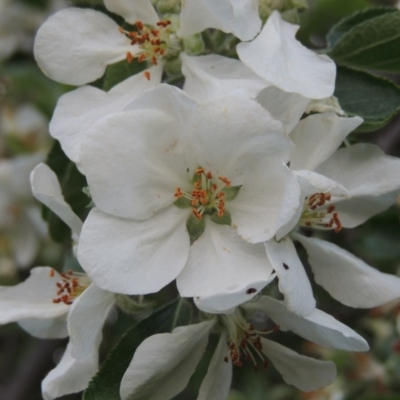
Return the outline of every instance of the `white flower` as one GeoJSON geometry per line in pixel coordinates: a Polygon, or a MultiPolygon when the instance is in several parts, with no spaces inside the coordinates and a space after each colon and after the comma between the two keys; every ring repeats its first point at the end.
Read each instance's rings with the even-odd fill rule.
{"type": "MultiPolygon", "coordinates": [[[[272,240],[265,244],[269,259],[279,279],[279,287],[289,307],[301,315],[305,315],[313,309],[314,303],[309,282],[297,253],[289,237],[283,237],[297,226],[316,229],[340,231],[344,227],[352,228],[362,223],[375,214],[388,208],[394,201],[396,192],[400,187],[400,180],[399,176],[400,160],[386,155],[376,146],[369,144],[358,144],[337,150],[346,136],[363,121],[359,118],[341,118],[331,112],[309,116],[301,121],[290,135],[295,144],[295,148],[290,165],[297,175],[302,186],[302,198],[305,198],[303,206],[298,209],[298,213],[288,225],[280,230],[277,235],[278,242],[272,240]]],[[[299,241],[306,249],[316,282],[322,286],[335,298],[348,306],[364,308],[375,307],[400,297],[400,278],[395,276],[379,272],[348,252],[329,242],[292,233],[292,238],[299,241]]]]}
{"type": "Polygon", "coordinates": [[[80,144],[83,136],[90,126],[99,119],[107,115],[123,110],[123,108],[143,92],[153,87],[161,81],[161,76],[162,70],[161,66],[154,66],[145,71],[152,78],[148,79],[142,74],[135,75],[114,86],[111,90],[107,92],[89,85],[81,87],[62,96],[59,100],[50,123],[49,129],[52,136],[60,141],[61,146],[68,157],[81,169],[79,158],[80,144]]]}
{"type": "Polygon", "coordinates": [[[264,330],[266,324],[255,321],[249,323],[245,315],[250,314],[256,317],[270,318],[285,330],[289,329],[307,339],[328,347],[356,351],[369,350],[366,341],[355,332],[320,310],[315,310],[308,318],[301,318],[288,311],[282,302],[263,296],[258,301],[247,303],[230,314],[221,314],[206,322],[177,328],[171,333],[154,335],[145,340],[138,348],[122,380],[120,392],[122,400],[136,396],[138,398],[162,398],[168,400],[176,395],[185,388],[204,352],[210,332],[216,332],[220,334],[219,342],[209,365],[207,373],[201,385],[198,400],[218,399],[222,400],[227,398],[232,376],[232,366],[240,367],[245,362],[252,364],[256,370],[268,365],[268,361],[272,362],[287,383],[294,385],[303,391],[312,391],[330,384],[335,379],[336,371],[334,363],[317,360],[300,355],[277,343],[263,337],[274,332],[278,326],[268,332],[264,330]]]}
{"type": "Polygon", "coordinates": [[[149,0],[135,1],[117,0],[106,0],[105,5],[109,10],[122,16],[129,23],[137,26],[137,31],[130,32],[122,29],[109,17],[100,12],[89,9],[70,8],[57,13],[47,20],[39,30],[35,40],[35,57],[42,71],[51,78],[60,82],[75,85],[81,85],[92,81],[102,76],[107,66],[125,59],[130,62],[136,57],[140,62],[147,61],[155,65],[162,64],[165,57],[177,56],[183,49],[181,39],[210,27],[217,28],[227,31],[235,31],[244,41],[254,37],[261,25],[255,1],[221,0],[217,2],[208,0],[187,0],[184,4],[180,18],[180,23],[169,20],[160,20],[149,0]],[[181,25],[179,31],[177,25],[181,25]]]}
{"type": "Polygon", "coordinates": [[[29,188],[29,173],[34,166],[43,159],[43,154],[28,155],[20,156],[11,159],[4,159],[0,161],[0,231],[9,247],[9,251],[15,260],[17,265],[22,268],[27,267],[33,262],[39,250],[41,240],[46,234],[46,226],[40,216],[40,210],[37,203],[35,203],[29,188]]]}
{"type": "Polygon", "coordinates": [[[297,31],[299,27],[282,20],[278,11],[274,11],[260,33],[253,41],[236,45],[240,60],[255,73],[269,83],[287,92],[296,93],[311,99],[321,99],[333,95],[336,73],[336,67],[334,62],[325,55],[319,55],[303,46],[295,37],[297,31]]]}
{"type": "Polygon", "coordinates": [[[263,244],[255,244],[271,238],[294,214],[298,205],[299,188],[296,180],[289,172],[285,164],[290,153],[290,143],[283,133],[281,124],[275,120],[254,101],[241,92],[201,105],[194,103],[179,90],[168,85],[159,85],[134,101],[130,106],[131,110],[105,117],[92,127],[83,138],[80,159],[88,180],[91,194],[95,204],[84,224],[78,248],[78,259],[95,283],[104,289],[127,294],[143,294],[157,291],[176,278],[179,291],[185,297],[235,293],[245,296],[248,289],[256,285],[261,288],[270,280],[272,271],[266,259],[263,244]]]}

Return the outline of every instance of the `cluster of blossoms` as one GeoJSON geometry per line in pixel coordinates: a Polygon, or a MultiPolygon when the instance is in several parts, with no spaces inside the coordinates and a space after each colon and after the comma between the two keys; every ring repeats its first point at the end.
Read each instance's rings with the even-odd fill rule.
{"type": "MultiPolygon", "coordinates": [[[[197,399],[227,399],[233,369],[248,361],[257,369],[273,363],[285,381],[304,391],[320,390],[335,380],[335,364],[303,356],[265,337],[279,329],[289,330],[317,344],[341,350],[366,351],[369,344],[353,330],[317,308],[311,285],[293,242],[299,242],[306,250],[315,281],[340,302],[350,307],[373,308],[400,297],[400,278],[376,270],[340,247],[309,234],[322,230],[334,231],[357,226],[391,206],[400,187],[400,160],[388,156],[372,144],[344,145],[347,136],[363,122],[360,117],[346,117],[333,95],[336,71],[335,62],[304,47],[295,37],[298,26],[284,20],[277,10],[288,11],[272,1],[236,0],[136,1],[104,0],[105,8],[125,19],[121,27],[103,12],[70,7],[55,14],[42,25],[35,40],[35,56],[42,71],[56,81],[80,87],[60,97],[50,124],[50,132],[86,178],[93,207],[83,223],[64,199],[56,175],[44,164],[37,165],[30,176],[34,196],[59,216],[71,228],[74,252],[84,272],[58,272],[49,267],[36,267],[25,283],[0,289],[1,323],[16,321],[35,337],[71,337],[61,362],[43,381],[43,395],[46,400],[85,389],[98,368],[98,352],[104,321],[120,295],[130,296],[154,294],[175,280],[180,297],[191,298],[202,316],[196,324],[176,327],[172,332],[150,336],[138,347],[120,385],[121,399],[171,399],[184,389],[202,357],[211,332],[220,336],[197,399]],[[123,61],[147,67],[106,91],[87,84],[102,77],[108,65],[123,61]],[[236,46],[238,59],[210,53],[202,40],[202,32],[222,31],[236,46]],[[282,300],[265,295],[265,289],[277,283],[282,300]],[[183,76],[182,88],[163,82],[163,77],[183,76]],[[271,328],[256,319],[261,315],[275,323],[271,328]]],[[[285,1],[285,7],[292,10],[305,4],[285,1]]]]}

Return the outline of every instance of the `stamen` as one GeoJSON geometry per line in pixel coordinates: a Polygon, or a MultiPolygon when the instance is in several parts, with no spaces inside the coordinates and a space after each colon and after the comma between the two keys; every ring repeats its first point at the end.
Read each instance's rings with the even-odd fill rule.
{"type": "Polygon", "coordinates": [[[231,185],[231,181],[227,178],[223,176],[219,176],[218,179],[225,183],[227,187],[230,187],[231,185]]]}
{"type": "Polygon", "coordinates": [[[145,71],[144,74],[145,77],[149,82],[151,78],[151,75],[149,71],[145,71]]]}
{"type": "Polygon", "coordinates": [[[300,219],[300,225],[320,229],[333,229],[337,233],[343,228],[337,212],[335,212],[335,204],[326,204],[331,201],[332,197],[331,193],[315,193],[305,199],[302,215],[300,219]]]}
{"type": "MultiPolygon", "coordinates": [[[[88,277],[84,274],[74,272],[70,270],[65,273],[61,273],[61,282],[56,282],[56,286],[58,289],[56,293],[56,297],[53,299],[53,303],[57,304],[62,302],[67,305],[71,305],[73,302],[91,283],[88,277]]],[[[54,269],[53,272],[54,277],[54,269]]]]}

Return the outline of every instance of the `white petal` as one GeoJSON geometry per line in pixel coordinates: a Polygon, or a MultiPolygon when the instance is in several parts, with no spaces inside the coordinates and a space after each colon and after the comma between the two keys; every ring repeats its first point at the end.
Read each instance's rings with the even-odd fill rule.
{"type": "Polygon", "coordinates": [[[369,348],[367,342],[359,335],[354,331],[331,316],[318,309],[314,309],[311,313],[303,317],[298,316],[287,309],[283,302],[274,299],[263,295],[257,302],[248,303],[243,306],[247,309],[260,309],[266,312],[269,317],[284,330],[290,330],[306,339],[319,345],[337,349],[352,351],[367,351],[369,348]]]}
{"type": "Polygon", "coordinates": [[[82,360],[89,357],[92,350],[99,341],[98,336],[102,337],[102,329],[105,321],[114,302],[114,294],[109,292],[104,291],[93,284],[90,285],[74,302],[71,307],[68,317],[68,330],[70,334],[70,340],[72,347],[71,355],[78,360],[82,360]]]}
{"type": "Polygon", "coordinates": [[[285,92],[274,86],[269,86],[260,92],[257,97],[257,101],[267,110],[270,112],[273,117],[283,123],[286,132],[290,133],[299,121],[309,103],[310,100],[298,94],[285,92]]]}
{"type": "Polygon", "coordinates": [[[169,400],[184,389],[202,356],[208,341],[208,336],[215,321],[211,320],[198,324],[176,328],[172,333],[158,334],[152,336],[147,339],[138,347],[130,364],[121,382],[120,394],[122,400],[134,398],[150,400],[169,400]]]}
{"type": "Polygon", "coordinates": [[[97,207],[106,212],[116,216],[128,218],[145,219],[153,216],[155,212],[172,204],[176,199],[174,195],[177,187],[190,188],[186,159],[187,155],[182,129],[170,116],[157,110],[145,109],[117,113],[103,118],[89,130],[82,140],[80,159],[88,181],[92,197],[97,207]]]}
{"type": "Polygon", "coordinates": [[[269,282],[272,269],[268,261],[262,244],[249,244],[239,237],[234,229],[226,225],[218,225],[207,219],[204,233],[191,246],[187,264],[182,272],[177,278],[177,286],[182,297],[217,296],[213,298],[220,303],[213,305],[209,298],[210,306],[220,310],[224,306],[230,309],[245,297],[248,288],[264,282],[264,286],[269,282]]]}
{"type": "Polygon", "coordinates": [[[53,278],[49,275],[53,268],[47,267],[37,267],[32,269],[30,277],[25,281],[15,286],[5,287],[0,287],[0,303],[2,306],[2,311],[0,315],[0,324],[4,324],[24,319],[36,318],[40,319],[55,318],[67,314],[70,307],[64,304],[56,304],[52,301],[56,296],[57,289],[56,283],[60,281],[60,276],[55,270],[53,278]]]}
{"type": "Polygon", "coordinates": [[[156,292],[169,283],[180,273],[186,263],[190,245],[189,236],[186,230],[186,220],[188,216],[188,211],[173,206],[144,221],[137,221],[117,218],[101,212],[96,208],[92,209],[84,224],[78,247],[78,257],[79,261],[87,273],[100,288],[114,292],[129,294],[144,294],[156,292]]]}
{"type": "Polygon", "coordinates": [[[347,118],[339,117],[333,113],[325,113],[312,115],[300,121],[292,132],[290,136],[295,144],[295,149],[290,162],[291,169],[297,169],[314,170],[324,161],[328,159],[339,147],[348,134],[358,127],[364,120],[359,117],[347,118]]]}
{"type": "Polygon", "coordinates": [[[237,229],[239,234],[247,241],[251,243],[257,243],[269,240],[276,234],[277,230],[291,220],[296,211],[300,206],[300,186],[295,175],[279,160],[266,158],[257,163],[253,168],[244,178],[243,184],[236,198],[231,202],[227,203],[226,207],[231,214],[233,224],[237,229]]]}
{"type": "Polygon", "coordinates": [[[55,318],[49,319],[25,319],[18,321],[19,325],[32,336],[43,339],[58,338],[64,338],[69,336],[67,325],[67,314],[65,314],[55,318]]]}
{"type": "Polygon", "coordinates": [[[62,358],[58,365],[46,376],[42,383],[42,393],[44,400],[53,400],[67,394],[79,392],[85,389],[94,375],[95,375],[98,369],[98,353],[97,348],[93,349],[89,357],[84,360],[78,361],[71,356],[71,344],[68,345],[62,358]]]}
{"type": "Polygon", "coordinates": [[[301,355],[277,343],[261,337],[261,342],[263,347],[262,351],[271,361],[275,367],[281,374],[285,382],[295,386],[302,391],[313,391],[324,387],[333,382],[336,376],[336,368],[334,363],[329,361],[322,361],[301,355]]]}
{"type": "Polygon", "coordinates": [[[289,237],[286,237],[279,242],[272,240],[265,243],[265,247],[267,255],[279,279],[279,291],[284,294],[286,304],[289,310],[300,316],[305,316],[311,313],[315,308],[315,301],[313,297],[312,289],[310,283],[303,266],[297,254],[295,247],[289,237]]]}
{"type": "Polygon", "coordinates": [[[232,363],[230,357],[227,363],[224,361],[224,357],[228,354],[227,341],[226,334],[221,334],[219,341],[208,368],[207,373],[201,385],[197,399],[198,400],[220,400],[227,399],[232,379],[232,363]]]}
{"type": "Polygon", "coordinates": [[[396,192],[375,197],[367,196],[357,196],[335,203],[335,210],[338,214],[343,227],[352,228],[357,226],[363,223],[373,216],[384,211],[394,204],[397,196],[396,192]]]}
{"type": "Polygon", "coordinates": [[[400,188],[400,159],[385,155],[378,147],[371,144],[363,143],[338,150],[316,170],[318,172],[340,183],[348,189],[351,199],[342,201],[335,204],[338,213],[343,226],[348,227],[353,227],[362,223],[374,215],[386,209],[393,203],[395,196],[390,193],[396,191],[400,188]]]}
{"type": "Polygon", "coordinates": [[[160,83],[162,68],[161,66],[155,66],[147,70],[150,74],[150,80],[146,79],[143,73],[137,74],[125,80],[112,88],[109,92],[105,92],[93,86],[84,86],[65,94],[59,99],[51,120],[49,128],[51,135],[58,140],[59,140],[64,151],[73,162],[78,163],[79,159],[80,144],[83,136],[88,129],[99,119],[105,116],[122,110],[126,104],[127,104],[144,91],[149,89],[160,83]]]}
{"type": "Polygon", "coordinates": [[[346,188],[337,182],[325,176],[315,172],[307,170],[298,170],[293,172],[298,178],[304,190],[305,197],[315,193],[328,192],[336,198],[350,198],[349,192],[346,188]]]}
{"type": "Polygon", "coordinates": [[[209,101],[216,98],[221,97],[236,89],[245,89],[253,98],[267,85],[265,81],[259,77],[238,60],[229,58],[214,54],[203,56],[189,56],[182,52],[180,55],[182,62],[182,72],[185,77],[184,90],[188,95],[200,103],[209,101]]]}
{"type": "Polygon", "coordinates": [[[352,197],[359,196],[372,196],[376,197],[400,189],[400,175],[398,172],[400,168],[400,159],[386,155],[377,146],[366,143],[361,143],[352,146],[340,149],[334,154],[317,169],[318,172],[340,183],[348,189],[352,197]]]}
{"type": "Polygon", "coordinates": [[[188,36],[202,31],[208,28],[213,28],[221,30],[225,32],[230,32],[232,23],[234,18],[232,5],[229,0],[221,0],[217,1],[213,0],[186,0],[182,2],[180,17],[180,28],[177,34],[181,37],[188,36]]]}
{"type": "Polygon", "coordinates": [[[104,4],[108,10],[122,16],[128,23],[133,24],[138,21],[140,21],[145,24],[155,25],[159,19],[157,13],[154,8],[150,0],[104,0],[104,4]]]}
{"type": "Polygon", "coordinates": [[[233,8],[234,19],[232,25],[231,32],[237,37],[243,41],[252,40],[259,31],[261,27],[262,22],[259,16],[258,0],[230,0],[233,8]]]}
{"type": "Polygon", "coordinates": [[[224,313],[229,314],[233,312],[236,307],[250,300],[254,297],[266,286],[276,278],[276,274],[271,274],[268,280],[263,280],[249,284],[244,288],[237,292],[217,294],[213,296],[194,297],[194,301],[197,307],[204,312],[216,314],[224,313]]]}
{"type": "Polygon", "coordinates": [[[224,97],[199,105],[188,122],[188,133],[201,166],[207,170],[211,170],[215,176],[223,175],[232,181],[232,185],[243,184],[243,175],[251,170],[257,160],[271,157],[287,161],[291,150],[291,143],[284,133],[281,123],[271,118],[270,114],[245,92],[238,90],[224,97]]]}
{"type": "Polygon", "coordinates": [[[64,199],[58,179],[56,175],[46,164],[41,163],[32,171],[30,179],[33,195],[50,209],[66,223],[71,229],[74,234],[79,237],[82,227],[82,222],[78,216],[73,211],[68,203],[64,199]]]}
{"type": "Polygon", "coordinates": [[[261,32],[252,42],[238,44],[237,49],[240,60],[257,74],[270,83],[285,91],[300,94],[305,97],[315,99],[325,98],[333,94],[336,72],[336,68],[334,62],[324,55],[319,55],[303,46],[295,37],[298,27],[282,20],[278,12],[274,10],[261,32]]]}
{"type": "Polygon", "coordinates": [[[294,238],[299,241],[306,249],[308,254],[308,258],[315,277],[315,281],[323,287],[337,300],[348,306],[360,308],[366,308],[377,307],[395,299],[400,298],[400,279],[399,277],[381,272],[371,267],[350,253],[329,242],[314,238],[306,238],[300,235],[295,235],[294,238]]]}
{"type": "Polygon", "coordinates": [[[100,12],[90,9],[68,8],[58,12],[50,17],[39,29],[35,39],[34,50],[36,60],[39,66],[46,75],[52,79],[59,82],[72,85],[82,85],[101,77],[108,65],[123,60],[126,56],[126,52],[133,49],[128,40],[119,30],[118,26],[111,18],[100,12]]]}

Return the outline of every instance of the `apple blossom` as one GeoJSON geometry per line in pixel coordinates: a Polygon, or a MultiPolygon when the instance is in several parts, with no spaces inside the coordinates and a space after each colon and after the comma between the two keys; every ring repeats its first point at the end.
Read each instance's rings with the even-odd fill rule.
{"type": "MultiPolygon", "coordinates": [[[[310,293],[310,286],[302,265],[289,236],[284,236],[297,226],[308,228],[339,231],[344,227],[352,228],[364,222],[372,216],[388,208],[394,201],[396,192],[400,187],[400,180],[398,174],[400,163],[398,159],[386,155],[376,146],[369,144],[358,144],[337,149],[348,134],[363,122],[359,117],[343,118],[331,113],[324,113],[310,116],[302,120],[290,134],[296,146],[289,165],[298,177],[302,188],[303,205],[289,224],[277,233],[277,241],[271,240],[265,244],[269,259],[279,279],[279,286],[290,308],[302,315],[307,315],[312,309],[313,305],[306,293],[310,293]]],[[[376,270],[348,252],[331,243],[319,239],[292,233],[290,236],[301,243],[306,249],[316,282],[321,285],[335,298],[348,306],[366,308],[378,306],[400,297],[400,278],[376,270]]]]}
{"type": "Polygon", "coordinates": [[[262,242],[273,237],[277,230],[292,218],[299,203],[299,186],[285,165],[290,153],[290,144],[279,122],[272,119],[265,110],[243,92],[238,92],[204,104],[196,104],[179,90],[168,85],[159,85],[136,99],[125,111],[101,119],[87,132],[82,141],[80,160],[85,171],[92,198],[95,204],[84,224],[78,247],[78,259],[93,281],[103,289],[128,294],[144,294],[157,291],[176,278],[179,291],[183,297],[216,295],[222,292],[246,294],[247,290],[255,284],[261,288],[270,281],[272,270],[268,264],[262,242]]]}
{"type": "Polygon", "coordinates": [[[232,366],[239,367],[246,362],[251,363],[256,370],[263,366],[267,367],[270,360],[281,374],[284,380],[304,391],[311,391],[326,386],[334,380],[336,373],[334,363],[317,360],[300,355],[277,343],[263,337],[276,331],[280,327],[285,330],[291,329],[296,333],[323,346],[356,351],[364,351],[368,349],[368,345],[362,337],[330,316],[317,309],[307,318],[301,318],[287,310],[283,303],[263,295],[259,300],[247,303],[230,314],[220,314],[198,324],[175,328],[172,333],[154,335],[145,340],[137,349],[121,383],[120,394],[122,400],[133,398],[170,399],[184,389],[201,358],[207,344],[209,334],[213,332],[221,335],[199,392],[198,400],[215,399],[226,399],[232,379],[232,366]],[[270,318],[277,326],[269,330],[265,328],[265,322],[258,321],[260,314],[265,318],[270,318]],[[253,317],[252,322],[248,322],[248,317],[253,317]]]}
{"type": "MultiPolygon", "coordinates": [[[[180,36],[176,33],[179,22],[175,19],[160,20],[157,13],[149,0],[130,2],[118,0],[119,1],[105,1],[106,7],[111,11],[123,16],[127,22],[136,26],[136,31],[129,31],[120,27],[110,18],[101,12],[89,9],[70,8],[57,13],[42,25],[35,39],[35,57],[42,71],[51,78],[60,82],[75,85],[81,85],[92,81],[102,76],[107,66],[126,59],[130,63],[135,57],[140,62],[148,61],[154,65],[163,64],[165,59],[174,58],[183,50],[186,44],[193,49],[193,45],[186,41],[186,35],[180,36]],[[63,33],[67,31],[71,33],[67,36],[63,33]]],[[[186,17],[182,15],[181,26],[191,26],[193,22],[193,16],[190,12],[186,17]]],[[[192,3],[197,7],[203,7],[203,3],[212,3],[206,0],[186,1],[187,8],[192,3]]],[[[208,21],[209,13],[196,14],[196,21],[208,21]]],[[[229,0],[223,0],[230,9],[229,0]]],[[[151,77],[147,71],[146,78],[151,77]]]]}

